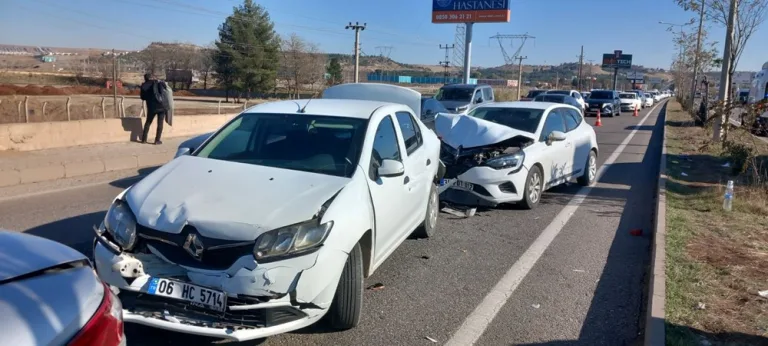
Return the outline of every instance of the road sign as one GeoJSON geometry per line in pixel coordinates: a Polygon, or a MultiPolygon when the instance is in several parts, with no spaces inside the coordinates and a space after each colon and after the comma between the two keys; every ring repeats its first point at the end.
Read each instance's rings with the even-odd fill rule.
{"type": "Polygon", "coordinates": [[[621,51],[617,51],[620,53],[618,59],[615,54],[603,54],[602,65],[603,68],[612,68],[627,69],[631,68],[632,62],[632,54],[622,54],[621,51]]]}
{"type": "Polygon", "coordinates": [[[509,22],[511,13],[509,0],[432,0],[433,4],[432,9],[432,23],[488,23],[509,22]]]}
{"type": "Polygon", "coordinates": [[[620,58],[622,54],[622,50],[614,50],[614,56],[617,60],[618,59],[620,58]]]}
{"type": "Polygon", "coordinates": [[[662,83],[662,78],[658,77],[649,77],[648,80],[649,84],[658,84],[662,83]]]}

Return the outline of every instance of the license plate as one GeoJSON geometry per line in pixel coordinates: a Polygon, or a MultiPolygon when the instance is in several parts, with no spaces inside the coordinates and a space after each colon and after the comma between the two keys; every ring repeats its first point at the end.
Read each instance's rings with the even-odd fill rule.
{"type": "Polygon", "coordinates": [[[154,295],[172,298],[189,302],[192,305],[217,311],[224,312],[226,308],[226,296],[223,292],[195,285],[173,280],[158,278],[152,278],[149,282],[147,293],[154,295]]]}
{"type": "Polygon", "coordinates": [[[469,191],[473,191],[474,184],[470,183],[463,181],[457,180],[454,186],[458,189],[469,191]]]}

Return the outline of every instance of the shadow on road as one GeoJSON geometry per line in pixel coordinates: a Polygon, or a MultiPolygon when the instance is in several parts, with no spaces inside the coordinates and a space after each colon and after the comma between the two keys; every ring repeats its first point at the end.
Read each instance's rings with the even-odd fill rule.
{"type": "Polygon", "coordinates": [[[39,236],[59,242],[71,247],[91,258],[92,258],[93,225],[98,226],[104,219],[106,211],[101,211],[59,220],[29,229],[24,232],[39,236]]]}
{"type": "Polygon", "coordinates": [[[108,183],[112,186],[125,189],[136,183],[149,174],[156,170],[160,166],[156,166],[152,167],[149,167],[138,169],[136,175],[129,177],[119,179],[108,183]]]}

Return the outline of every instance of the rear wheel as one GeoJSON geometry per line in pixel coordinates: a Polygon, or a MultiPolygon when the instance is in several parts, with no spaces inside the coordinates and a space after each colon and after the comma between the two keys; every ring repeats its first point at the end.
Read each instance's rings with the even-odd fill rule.
{"type": "Polygon", "coordinates": [[[526,209],[533,209],[538,205],[543,191],[543,175],[541,170],[538,165],[534,165],[529,172],[526,181],[523,198],[520,204],[526,209]]]}
{"type": "Polygon", "coordinates": [[[420,238],[428,238],[434,235],[435,230],[438,217],[439,209],[439,200],[436,186],[432,183],[428,199],[425,218],[421,226],[416,230],[415,235],[420,238]]]}
{"type": "Polygon", "coordinates": [[[330,308],[325,317],[329,325],[333,328],[339,330],[345,330],[353,328],[359,324],[361,315],[363,295],[363,258],[361,249],[359,243],[352,248],[345,264],[330,308]]]}

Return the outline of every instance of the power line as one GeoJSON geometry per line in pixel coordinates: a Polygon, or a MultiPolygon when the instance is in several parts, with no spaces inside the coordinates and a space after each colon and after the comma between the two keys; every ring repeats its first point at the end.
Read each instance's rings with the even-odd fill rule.
{"type": "Polygon", "coordinates": [[[388,60],[394,47],[392,46],[378,46],[376,47],[375,48],[380,56],[383,57],[385,57],[385,55],[388,60]]]}
{"type": "Polygon", "coordinates": [[[352,22],[348,22],[350,23],[344,27],[348,30],[350,29],[355,31],[354,56],[354,65],[355,63],[354,72],[354,82],[357,83],[359,82],[359,68],[360,46],[360,41],[359,43],[360,35],[360,31],[364,31],[366,28],[366,22],[362,26],[357,21],[353,26],[352,22]]]}
{"type": "Polygon", "coordinates": [[[447,82],[449,75],[449,70],[451,62],[449,59],[449,51],[455,48],[455,44],[448,45],[447,43],[444,47],[441,43],[438,48],[445,50],[445,60],[440,62],[439,64],[444,67],[444,84],[447,84],[447,82]]]}

